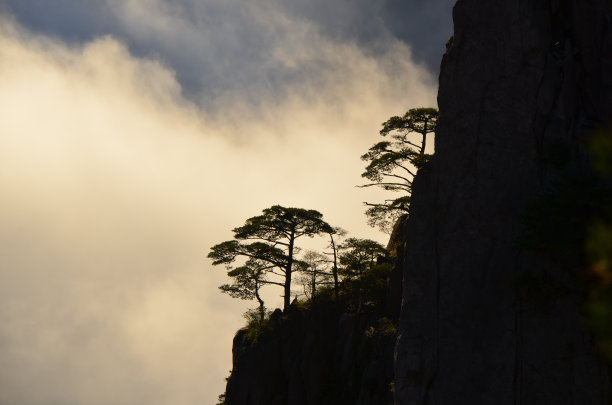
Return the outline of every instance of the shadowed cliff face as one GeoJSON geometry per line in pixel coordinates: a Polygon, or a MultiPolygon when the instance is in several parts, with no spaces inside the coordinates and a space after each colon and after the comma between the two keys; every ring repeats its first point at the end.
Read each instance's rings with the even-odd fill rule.
{"type": "Polygon", "coordinates": [[[226,401],[227,405],[301,405],[314,404],[363,405],[381,405],[392,404],[393,350],[396,338],[395,327],[378,321],[370,314],[344,314],[332,303],[310,310],[291,308],[283,314],[278,309],[270,319],[270,331],[261,335],[256,342],[251,341],[245,328],[238,332],[233,343],[233,370],[227,384],[226,401]]]}
{"type": "Polygon", "coordinates": [[[442,61],[438,101],[440,111],[435,154],[429,167],[421,171],[415,180],[410,218],[406,227],[402,313],[396,350],[395,383],[397,404],[608,404],[607,376],[581,320],[578,293],[563,268],[572,266],[554,257],[519,248],[517,242],[523,229],[519,218],[529,204],[563,175],[584,173],[589,170],[583,141],[596,126],[612,123],[612,1],[459,0],[454,9],[455,34],[442,61]],[[514,281],[522,274],[541,276],[564,287],[543,306],[524,298],[514,281]],[[561,149],[565,160],[554,159],[561,149]]]}

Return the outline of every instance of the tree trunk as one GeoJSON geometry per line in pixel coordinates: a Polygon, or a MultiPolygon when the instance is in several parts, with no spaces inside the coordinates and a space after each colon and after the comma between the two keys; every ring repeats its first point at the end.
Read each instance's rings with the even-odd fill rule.
{"type": "Polygon", "coordinates": [[[316,291],[316,280],[317,272],[315,267],[313,270],[313,271],[311,283],[311,300],[314,301],[314,299],[316,291]]]}
{"type": "Polygon", "coordinates": [[[259,294],[259,285],[257,285],[255,291],[255,296],[259,303],[260,319],[262,321],[264,320],[265,314],[265,309],[264,302],[261,298],[259,294]]]}
{"type": "Polygon", "coordinates": [[[422,156],[425,152],[426,142],[426,137],[428,132],[427,121],[425,121],[425,122],[422,134],[423,138],[422,139],[422,143],[420,151],[420,155],[422,156]]]}
{"type": "Polygon", "coordinates": [[[339,289],[338,273],[337,260],[337,251],[334,239],[332,234],[330,234],[331,244],[333,252],[333,267],[334,289],[334,294],[336,299],[338,299],[339,289]]]}
{"type": "Polygon", "coordinates": [[[288,251],[288,261],[285,275],[284,298],[284,305],[283,310],[286,311],[290,305],[291,291],[291,283],[292,271],[293,257],[295,236],[295,232],[292,232],[290,236],[288,251]]]}

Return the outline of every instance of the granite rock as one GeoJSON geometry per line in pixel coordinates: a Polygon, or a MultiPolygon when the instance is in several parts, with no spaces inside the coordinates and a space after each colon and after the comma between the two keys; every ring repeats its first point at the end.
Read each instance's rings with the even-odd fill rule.
{"type": "Polygon", "coordinates": [[[517,247],[522,228],[520,217],[528,205],[561,176],[554,158],[559,150],[564,151],[564,171],[579,174],[589,169],[583,141],[595,127],[612,123],[612,2],[603,0],[459,0],[453,9],[454,31],[441,65],[438,100],[440,114],[435,142],[435,155],[414,181],[410,217],[404,228],[403,297],[395,364],[396,403],[403,405],[428,404],[609,404],[608,376],[582,320],[577,294],[570,286],[544,309],[523,298],[512,281],[520,274],[543,274],[561,284],[567,283],[558,259],[517,247]]]}

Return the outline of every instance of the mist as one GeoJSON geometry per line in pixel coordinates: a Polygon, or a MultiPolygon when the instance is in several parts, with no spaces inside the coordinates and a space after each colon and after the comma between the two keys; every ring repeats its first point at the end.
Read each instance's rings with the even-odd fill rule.
{"type": "Polygon", "coordinates": [[[386,239],[365,225],[362,201],[379,198],[375,190],[356,189],[364,165],[358,158],[376,139],[381,122],[414,106],[435,106],[436,79],[424,65],[414,62],[407,44],[390,36],[373,52],[352,37],[339,40],[310,21],[272,7],[240,8],[257,27],[252,39],[266,44],[265,59],[259,53],[246,57],[241,68],[220,49],[231,39],[200,38],[201,30],[190,30],[180,9],[164,9],[161,1],[106,2],[127,19],[133,33],[199,54],[198,60],[206,60],[204,74],[192,80],[203,85],[187,89],[190,76],[161,54],[141,53],[121,35],[92,35],[76,42],[31,31],[6,12],[0,22],[0,274],[0,403],[26,405],[71,404],[213,404],[231,367],[232,334],[244,324],[241,315],[250,304],[223,296],[216,287],[226,281],[223,268],[213,268],[205,257],[210,246],[232,237],[231,229],[272,204],[318,209],[329,223],[343,227],[354,236],[386,239]],[[150,28],[166,27],[162,36],[149,38],[150,28]],[[134,15],[139,15],[140,25],[132,24],[134,15]]]}

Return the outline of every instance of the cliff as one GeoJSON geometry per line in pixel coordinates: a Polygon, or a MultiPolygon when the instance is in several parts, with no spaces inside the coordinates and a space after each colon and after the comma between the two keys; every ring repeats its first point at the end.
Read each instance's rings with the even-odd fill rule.
{"type": "Polygon", "coordinates": [[[435,142],[436,152],[428,168],[419,172],[414,183],[410,219],[404,228],[403,299],[395,366],[396,404],[608,404],[608,377],[581,318],[579,294],[566,270],[572,265],[556,257],[521,248],[517,243],[525,230],[520,218],[532,201],[552,187],[561,176],[578,175],[589,170],[584,144],[592,129],[612,122],[612,1],[580,0],[459,0],[452,11],[456,30],[442,62],[438,100],[440,115],[435,142]],[[515,281],[523,275],[563,287],[543,305],[525,297],[515,281]]]}
{"type": "MultiPolygon", "coordinates": [[[[267,330],[254,341],[244,329],[234,339],[234,369],[227,385],[227,404],[391,404],[514,404],[609,404],[609,375],[580,313],[584,295],[573,274],[579,264],[574,257],[557,255],[520,245],[529,230],[523,219],[530,206],[565,178],[588,175],[591,166],[584,146],[595,128],[612,125],[612,0],[459,0],[454,8],[455,31],[441,65],[438,101],[440,114],[435,141],[436,153],[426,167],[420,170],[413,184],[410,218],[400,224],[392,244],[399,256],[383,308],[387,318],[397,317],[398,299],[402,297],[398,331],[378,313],[348,314],[335,303],[273,313],[267,330]],[[396,288],[403,277],[403,289],[396,288]]],[[[572,230],[573,212],[563,212],[556,232],[563,236],[572,230]]]]}
{"type": "Polygon", "coordinates": [[[309,309],[292,308],[283,314],[279,310],[271,315],[269,332],[259,336],[256,342],[250,340],[246,329],[239,331],[234,340],[233,353],[233,370],[227,384],[226,403],[246,405],[251,404],[284,405],[317,404],[376,405],[393,404],[391,385],[393,374],[392,358],[396,337],[396,329],[391,323],[366,314],[345,314],[330,303],[309,309]]]}
{"type": "MultiPolygon", "coordinates": [[[[364,305],[356,304],[354,292],[344,289],[339,298],[335,299],[331,290],[319,294],[314,302],[293,303],[285,313],[277,309],[265,323],[254,330],[253,326],[238,331],[233,342],[233,369],[227,383],[225,403],[229,405],[291,405],[314,404],[356,405],[380,405],[393,404],[393,362],[401,297],[401,268],[398,261],[391,259],[392,263],[379,266],[379,273],[372,273],[373,280],[363,280],[369,290],[363,294],[364,305]]],[[[398,222],[390,239],[388,249],[401,255],[402,227],[406,218],[398,222]]]]}

